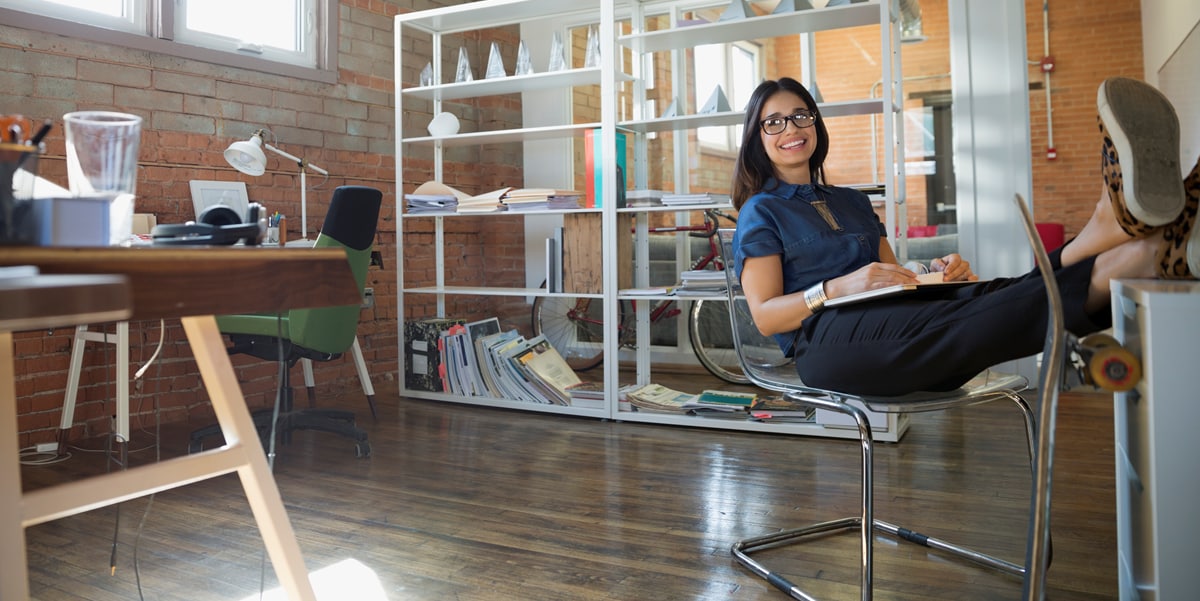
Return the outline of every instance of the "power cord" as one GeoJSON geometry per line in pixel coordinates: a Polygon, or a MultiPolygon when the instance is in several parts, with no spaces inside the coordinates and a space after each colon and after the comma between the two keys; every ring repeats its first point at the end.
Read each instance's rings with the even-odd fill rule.
{"type": "Polygon", "coordinates": [[[41,466],[50,465],[62,462],[71,458],[71,453],[64,451],[60,451],[57,443],[44,443],[20,449],[19,454],[20,465],[41,466]]]}
{"type": "MultiPolygon", "coordinates": [[[[140,577],[139,551],[141,538],[156,495],[152,494],[147,497],[147,504],[136,528],[132,551],[133,568],[139,600],[144,601],[145,599],[140,577]]],[[[159,388],[161,384],[161,375],[162,367],[160,362],[156,370],[154,391],[152,395],[154,408],[155,424],[154,438],[155,458],[156,463],[161,461],[161,413],[159,401],[159,388]]],[[[162,347],[165,329],[165,323],[160,319],[160,337],[158,347],[150,359],[135,375],[135,379],[141,377],[157,356],[162,347]]]]}

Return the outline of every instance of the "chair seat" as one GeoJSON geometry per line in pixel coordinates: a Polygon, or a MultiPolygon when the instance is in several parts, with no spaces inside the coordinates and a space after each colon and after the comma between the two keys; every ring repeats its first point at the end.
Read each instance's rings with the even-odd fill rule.
{"type": "Polygon", "coordinates": [[[241,315],[225,315],[216,317],[219,330],[225,334],[245,334],[270,337],[280,337],[290,340],[289,318],[285,315],[281,317],[273,314],[243,314],[241,315]]]}
{"type": "Polygon", "coordinates": [[[777,346],[757,346],[743,343],[740,351],[747,364],[747,372],[753,372],[757,377],[755,384],[768,389],[794,395],[816,395],[828,398],[850,398],[860,401],[870,411],[885,413],[902,413],[931,411],[992,401],[1014,392],[1020,392],[1028,389],[1028,381],[1024,376],[986,369],[959,388],[946,391],[918,391],[899,396],[850,395],[805,385],[796,372],[794,361],[783,359],[777,346]]]}

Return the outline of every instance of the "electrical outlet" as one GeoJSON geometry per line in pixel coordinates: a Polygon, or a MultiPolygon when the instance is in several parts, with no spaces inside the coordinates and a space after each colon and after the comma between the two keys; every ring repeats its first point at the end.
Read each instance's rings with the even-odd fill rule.
{"type": "Polygon", "coordinates": [[[362,299],[361,308],[366,309],[374,308],[375,298],[373,288],[367,287],[369,288],[364,288],[362,299]]]}

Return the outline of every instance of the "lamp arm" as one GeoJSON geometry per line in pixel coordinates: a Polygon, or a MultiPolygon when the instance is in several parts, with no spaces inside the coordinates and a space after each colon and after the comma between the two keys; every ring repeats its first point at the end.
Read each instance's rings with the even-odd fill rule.
{"type": "Polygon", "coordinates": [[[306,167],[325,176],[329,175],[328,171],[310,162],[295,156],[272,145],[264,141],[263,147],[287,159],[296,163],[302,170],[306,167]]]}

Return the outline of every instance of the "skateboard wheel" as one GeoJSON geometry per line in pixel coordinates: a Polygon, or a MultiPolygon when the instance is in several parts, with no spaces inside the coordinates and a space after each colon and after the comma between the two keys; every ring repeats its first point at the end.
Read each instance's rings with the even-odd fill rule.
{"type": "Polygon", "coordinates": [[[1141,378],[1141,368],[1137,358],[1120,346],[1104,346],[1096,348],[1087,363],[1088,375],[1095,385],[1106,390],[1116,392],[1125,392],[1133,389],[1141,378]]]}
{"type": "Polygon", "coordinates": [[[1084,348],[1091,348],[1096,349],[1110,347],[1119,347],[1122,345],[1113,336],[1102,333],[1093,333],[1079,340],[1079,345],[1084,348]]]}

